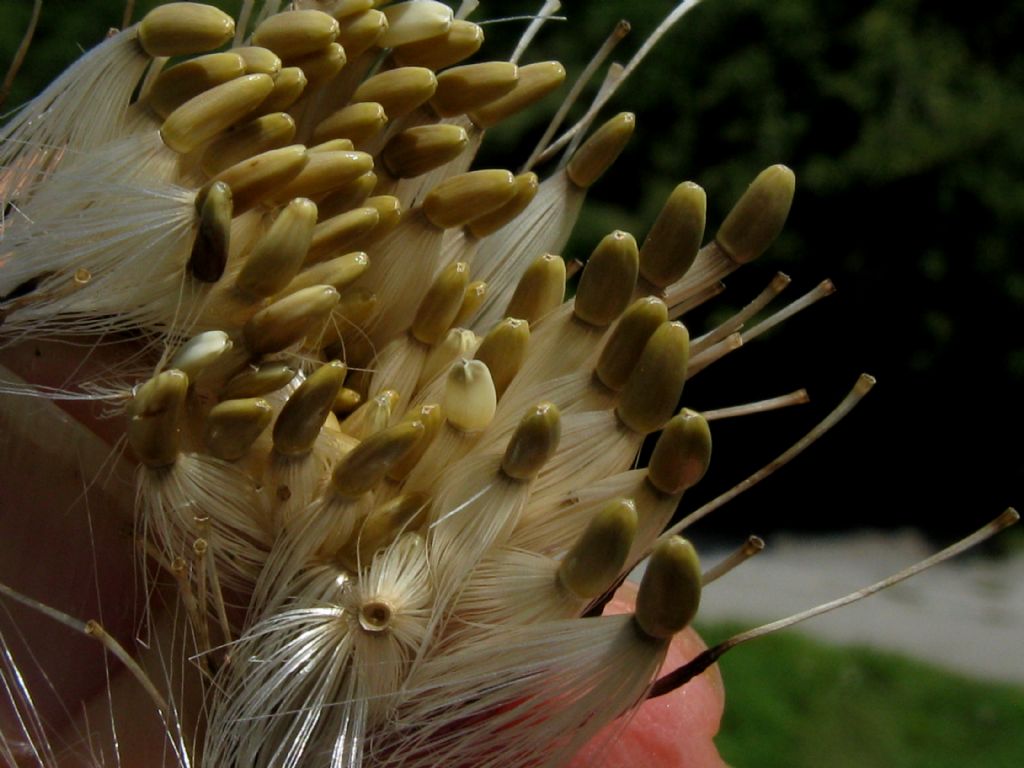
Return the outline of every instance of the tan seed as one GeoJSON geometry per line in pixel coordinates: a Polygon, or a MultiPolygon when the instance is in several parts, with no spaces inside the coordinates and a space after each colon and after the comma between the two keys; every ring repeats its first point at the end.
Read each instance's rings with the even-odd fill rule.
{"type": "Polygon", "coordinates": [[[335,492],[344,497],[357,497],[371,490],[384,479],[389,469],[414,447],[424,434],[425,428],[420,421],[400,423],[366,438],[340,461],[333,473],[331,482],[335,492]]]}
{"type": "Polygon", "coordinates": [[[472,22],[456,19],[452,23],[448,31],[443,35],[396,47],[393,52],[394,59],[402,66],[420,66],[436,71],[452,66],[470,57],[480,49],[484,40],[483,28],[472,22]]]}
{"type": "Polygon", "coordinates": [[[548,61],[518,67],[518,79],[514,88],[507,94],[471,112],[470,117],[476,125],[482,128],[489,128],[524,110],[555,90],[564,82],[566,74],[564,67],[558,62],[548,61]]]}
{"type": "Polygon", "coordinates": [[[689,347],[689,335],[682,323],[672,322],[661,325],[647,342],[636,366],[623,388],[617,409],[618,416],[630,429],[644,435],[662,428],[674,412],[681,396],[685,382],[689,347]]]}
{"type": "Polygon", "coordinates": [[[303,145],[291,145],[258,154],[221,171],[211,182],[223,181],[232,189],[236,215],[244,212],[265,200],[289,181],[298,175],[309,161],[308,153],[303,145]]]}
{"type": "Polygon", "coordinates": [[[761,172],[755,179],[730,211],[720,227],[715,239],[719,246],[735,261],[741,264],[754,260],[764,252],[778,236],[784,225],[790,209],[795,189],[795,176],[789,168],[783,165],[774,165],[761,172]]]}
{"type": "Polygon", "coordinates": [[[316,143],[338,138],[346,138],[352,141],[354,145],[359,145],[378,134],[387,123],[388,119],[383,107],[377,102],[358,102],[349,104],[333,113],[316,126],[313,136],[316,143]]]}
{"type": "Polygon", "coordinates": [[[224,181],[216,181],[208,187],[199,208],[199,221],[188,264],[188,268],[193,277],[202,282],[210,283],[218,281],[225,270],[230,248],[230,232],[234,206],[233,201],[233,191],[224,181]]]}
{"type": "Polygon", "coordinates": [[[187,2],[177,2],[158,6],[148,13],[138,25],[138,38],[141,46],[151,57],[168,57],[192,55],[216,49],[229,40],[235,33],[235,25],[232,17],[210,5],[187,2]]]}
{"type": "Polygon", "coordinates": [[[573,156],[566,169],[567,175],[573,183],[582,188],[587,188],[593,185],[615,160],[619,155],[632,135],[635,127],[635,114],[623,112],[608,120],[593,133],[579,148],[573,156]]]}
{"type": "Polygon", "coordinates": [[[286,146],[294,139],[297,125],[291,116],[282,111],[258,117],[231,130],[212,142],[204,152],[201,161],[201,167],[208,176],[213,176],[230,167],[264,152],[286,146]]]}
{"type": "Polygon", "coordinates": [[[452,117],[480,108],[510,93],[516,86],[518,79],[518,67],[510,62],[483,62],[450,68],[437,76],[437,89],[431,102],[437,114],[443,117],[452,117]]]}
{"type": "Polygon", "coordinates": [[[437,81],[433,72],[427,69],[418,67],[401,67],[376,74],[363,82],[352,95],[350,102],[375,102],[381,105],[390,120],[395,121],[411,112],[429,100],[436,90],[437,81]]]}
{"type": "Polygon", "coordinates": [[[502,471],[509,477],[516,480],[525,481],[533,479],[556,451],[561,436],[561,422],[559,409],[554,404],[545,402],[537,405],[530,409],[520,422],[508,444],[502,462],[502,471]]]}
{"type": "Polygon", "coordinates": [[[273,429],[274,450],[283,455],[301,455],[310,451],[333,406],[347,373],[347,367],[341,361],[332,361],[317,369],[292,393],[279,414],[273,429]]]}
{"type": "Polygon", "coordinates": [[[637,595],[635,621],[642,631],[650,637],[661,640],[669,640],[678,632],[688,626],[696,614],[699,606],[701,593],[701,570],[697,553],[690,542],[678,535],[658,542],[651,555],[637,595]]]}
{"type": "Polygon", "coordinates": [[[626,309],[634,292],[639,267],[638,248],[635,240],[628,232],[616,231],[603,238],[588,260],[581,276],[574,303],[574,313],[577,318],[595,327],[604,327],[610,324],[626,309]]]}
{"type": "Polygon", "coordinates": [[[706,195],[701,187],[691,182],[683,182],[677,186],[667,200],[643,243],[640,252],[640,273],[650,284],[662,289],[679,279],[691,266],[702,244],[706,217],[706,195]]]}
{"type": "Polygon", "coordinates": [[[241,57],[233,53],[216,53],[198,57],[168,68],[161,72],[154,82],[147,96],[148,105],[161,117],[166,117],[177,108],[192,98],[211,88],[246,74],[245,63],[241,57]]]}
{"type": "Polygon", "coordinates": [[[709,465],[712,445],[708,424],[702,415],[689,409],[684,409],[667,423],[654,448],[648,468],[648,479],[658,490],[671,495],[681,493],[696,484],[705,474],[709,465]]]}
{"type": "Polygon", "coordinates": [[[340,298],[338,292],[330,286],[313,286],[277,300],[251,317],[244,326],[243,333],[247,347],[255,356],[283,350],[317,330],[338,303],[340,298]]]}
{"type": "Polygon", "coordinates": [[[270,423],[273,415],[273,409],[269,402],[260,398],[226,400],[214,406],[208,414],[204,431],[204,441],[209,452],[214,456],[226,461],[236,461],[245,456],[251,446],[270,423]]]}
{"type": "Polygon", "coordinates": [[[434,187],[424,199],[422,209],[427,218],[436,226],[443,229],[461,226],[500,207],[511,200],[516,192],[515,178],[508,170],[480,170],[461,174],[447,179],[434,187]]]}
{"type": "Polygon", "coordinates": [[[297,274],[306,258],[317,217],[317,206],[307,198],[298,198],[293,200],[284,208],[244,262],[236,278],[236,286],[242,292],[258,297],[269,297],[282,290],[297,274]]]}
{"type": "Polygon", "coordinates": [[[668,320],[668,311],[664,302],[657,298],[649,296],[636,300],[623,314],[603,347],[595,372],[600,381],[615,392],[622,389],[636,365],[648,341],[657,329],[668,320]]]}
{"type": "Polygon", "coordinates": [[[592,519],[580,537],[563,559],[557,573],[558,579],[562,586],[580,599],[591,600],[599,597],[612,586],[625,565],[636,533],[638,518],[635,503],[630,499],[617,499],[604,506],[592,519]]]}
{"type": "Polygon", "coordinates": [[[168,116],[161,127],[160,134],[165,144],[174,151],[184,153],[191,151],[242,119],[251,112],[269,95],[273,88],[273,81],[268,75],[256,74],[236,78],[204,92],[181,105],[168,116]]]}
{"type": "Polygon", "coordinates": [[[298,10],[283,12],[270,16],[259,25],[252,36],[253,43],[271,50],[283,59],[296,58],[319,51],[334,42],[339,33],[339,23],[331,16],[318,10],[298,10]]]}

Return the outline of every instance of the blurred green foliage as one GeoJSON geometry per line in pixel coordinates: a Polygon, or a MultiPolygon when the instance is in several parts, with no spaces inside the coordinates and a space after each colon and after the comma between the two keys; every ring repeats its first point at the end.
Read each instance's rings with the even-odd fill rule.
{"type": "MultiPolygon", "coordinates": [[[[1024,689],[969,680],[900,656],[859,648],[834,648],[811,640],[797,633],[785,633],[761,639],[728,653],[720,663],[727,693],[727,704],[717,743],[726,762],[763,768],[963,768],[1013,768],[1020,765],[1021,741],[1017,725],[1024,716],[1024,689]]],[[[705,637],[728,637],[737,627],[716,626],[701,628],[705,637]]]]}
{"type": "MultiPolygon", "coordinates": [[[[939,4],[915,0],[878,0],[864,5],[807,0],[707,0],[672,31],[605,110],[637,112],[638,132],[619,162],[593,190],[568,255],[581,257],[612,226],[643,235],[674,183],[693,178],[709,192],[709,233],[759,168],[782,161],[797,172],[798,194],[787,230],[760,264],[733,277],[723,298],[685,318],[695,335],[758,292],[777,268],[793,274],[793,297],[827,276],[835,280],[840,293],[693,380],[685,397],[692,408],[718,407],[807,387],[816,403],[802,410],[716,424],[716,454],[712,472],[686,503],[691,507],[769,461],[825,413],[863,369],[878,376],[880,385],[855,415],[795,465],[735,503],[721,526],[737,533],[781,527],[837,527],[915,522],[937,533],[961,529],[1017,500],[1024,480],[1024,455],[1018,447],[1024,420],[1018,398],[1024,378],[1024,335],[1019,330],[1024,289],[1024,130],[1024,55],[1018,39],[1024,24],[1024,0],[978,4],[939,4]]],[[[634,28],[613,58],[625,61],[673,4],[668,0],[639,2],[564,0],[565,22],[549,22],[523,61],[560,58],[573,78],[622,15],[634,28]]],[[[37,91],[122,16],[123,1],[46,2],[37,39],[7,107],[37,91]]],[[[513,166],[526,158],[557,98],[491,132],[481,163],[513,166]]],[[[10,60],[30,11],[31,0],[0,0],[0,61],[10,60]]],[[[524,22],[487,24],[487,57],[507,57],[524,22]]],[[[541,0],[484,0],[476,19],[535,12],[541,0]]],[[[156,2],[137,4],[136,18],[156,2]]]]}

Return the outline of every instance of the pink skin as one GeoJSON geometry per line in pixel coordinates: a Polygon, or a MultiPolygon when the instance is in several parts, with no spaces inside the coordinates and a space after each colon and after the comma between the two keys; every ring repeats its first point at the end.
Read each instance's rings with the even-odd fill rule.
{"type": "MultiPolygon", "coordinates": [[[[569,764],[568,768],[634,768],[640,766],[672,768],[725,768],[713,741],[719,727],[724,705],[724,689],[718,667],[713,666],[682,688],[642,704],[626,723],[613,723],[587,745],[569,764]]],[[[673,639],[662,671],[668,672],[693,658],[707,647],[694,630],[687,628],[673,639]]],[[[635,602],[636,586],[626,581],[606,609],[607,614],[630,613],[635,602]]]]}
{"type": "MultiPolygon", "coordinates": [[[[131,550],[132,469],[125,461],[101,467],[108,445],[122,432],[118,420],[101,419],[92,404],[66,403],[0,395],[0,581],[79,619],[97,618],[129,648],[141,614],[140,590],[131,550]],[[109,478],[83,495],[83,486],[98,474],[109,478]]],[[[109,698],[104,653],[96,643],[38,613],[3,600],[0,629],[18,657],[37,710],[47,724],[59,766],[95,767],[81,734],[90,733],[92,750],[107,756],[101,764],[114,765],[110,749],[110,720],[115,721],[123,767],[175,764],[166,754],[167,737],[151,701],[132,677],[114,664],[109,698]],[[25,647],[31,648],[36,660],[26,660],[25,647]]],[[[715,666],[678,691],[642,705],[627,722],[613,723],[570,763],[570,768],[597,766],[604,768],[720,768],[724,765],[713,743],[724,704],[724,689],[715,666]]],[[[81,350],[55,344],[26,344],[0,354],[0,365],[37,384],[61,386],[70,375],[82,379],[125,355],[124,348],[102,348],[86,356],[89,370],[84,370],[81,350]]],[[[671,669],[698,654],[705,646],[696,633],[688,629],[674,639],[664,668],[671,669]]],[[[609,612],[627,612],[632,604],[636,588],[626,584],[609,606],[609,612]]],[[[17,741],[12,712],[0,694],[0,730],[17,741]]],[[[26,750],[24,765],[37,764],[26,750]]],[[[154,666],[152,676],[159,681],[163,674],[154,666]]],[[[0,380],[9,378],[0,368],[0,380]]]]}

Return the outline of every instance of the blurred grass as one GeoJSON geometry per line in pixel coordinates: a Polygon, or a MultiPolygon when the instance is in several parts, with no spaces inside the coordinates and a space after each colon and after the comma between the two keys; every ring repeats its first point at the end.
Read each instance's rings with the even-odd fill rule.
{"type": "MultiPolygon", "coordinates": [[[[723,758],[735,768],[975,768],[1018,768],[1024,764],[1024,688],[970,680],[904,657],[861,648],[835,648],[792,633],[764,638],[728,653],[720,663],[727,693],[725,715],[717,742],[723,758]]],[[[741,627],[716,624],[699,627],[709,643],[733,634],[741,627]]]]}

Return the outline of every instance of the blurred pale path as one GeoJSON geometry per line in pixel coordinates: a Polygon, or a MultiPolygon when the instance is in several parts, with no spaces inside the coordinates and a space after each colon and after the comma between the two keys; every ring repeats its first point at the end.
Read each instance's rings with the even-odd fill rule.
{"type": "MultiPolygon", "coordinates": [[[[846,645],[863,645],[901,653],[977,678],[1024,684],[1024,554],[1001,558],[969,557],[938,566],[918,577],[849,607],[802,624],[798,631],[829,641],[846,645]]],[[[766,551],[709,587],[698,617],[704,622],[735,620],[758,622],[777,619],[837,597],[874,582],[932,553],[936,549],[915,533],[906,531],[889,533],[859,532],[834,537],[771,536],[766,551]]],[[[710,565],[728,553],[707,551],[702,558],[710,565]]]]}

